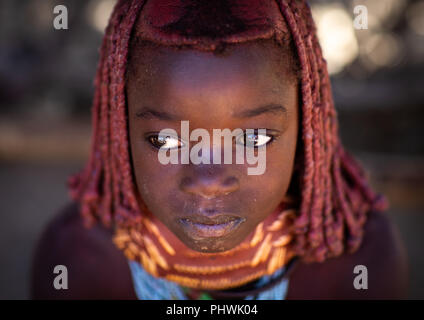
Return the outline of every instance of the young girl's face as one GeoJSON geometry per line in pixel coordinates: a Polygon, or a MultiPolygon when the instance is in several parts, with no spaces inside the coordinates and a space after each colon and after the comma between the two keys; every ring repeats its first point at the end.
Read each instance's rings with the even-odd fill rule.
{"type": "MultiPolygon", "coordinates": [[[[170,47],[147,47],[138,52],[132,52],[127,81],[127,93],[130,140],[132,163],[139,195],[152,213],[191,249],[203,252],[219,252],[233,248],[244,240],[255,228],[262,221],[277,208],[287,191],[292,176],[298,131],[298,85],[290,66],[285,65],[284,59],[277,59],[276,55],[281,54],[281,49],[269,42],[253,43],[235,45],[224,56],[192,49],[177,50],[170,47]],[[163,129],[174,129],[181,140],[181,120],[188,120],[190,131],[199,128],[206,129],[212,139],[214,129],[267,129],[266,136],[249,136],[266,144],[266,171],[260,175],[248,175],[247,167],[253,167],[247,163],[237,165],[233,151],[233,164],[224,164],[222,151],[221,164],[213,164],[211,148],[211,164],[161,164],[158,158],[159,147],[165,142],[156,136],[163,129]]],[[[189,143],[188,141],[173,139],[166,142],[173,146],[189,143]]],[[[190,148],[199,142],[190,141],[190,148]]]]}

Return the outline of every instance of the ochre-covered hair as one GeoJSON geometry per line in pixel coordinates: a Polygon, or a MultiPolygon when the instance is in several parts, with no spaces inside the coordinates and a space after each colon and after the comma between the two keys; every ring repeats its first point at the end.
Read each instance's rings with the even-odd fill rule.
{"type": "Polygon", "coordinates": [[[137,201],[137,191],[130,158],[125,82],[131,39],[136,37],[162,45],[192,48],[205,51],[217,51],[228,45],[263,39],[273,39],[285,46],[291,41],[295,47],[294,54],[300,67],[301,111],[301,151],[297,160],[300,164],[300,181],[297,192],[300,199],[299,214],[295,221],[294,251],[306,261],[322,261],[329,257],[337,256],[346,251],[353,252],[360,246],[368,212],[386,209],[385,199],[375,194],[369,186],[362,169],[344,149],[339,138],[337,121],[326,63],[322,55],[310,9],[306,1],[288,0],[217,0],[212,1],[192,0],[122,0],[117,3],[112,14],[103,40],[95,83],[95,93],[92,112],[93,137],[90,158],[84,170],[70,178],[69,185],[72,198],[80,203],[81,212],[88,227],[99,220],[108,227],[114,224],[130,225],[139,222],[146,205],[137,201]]]}

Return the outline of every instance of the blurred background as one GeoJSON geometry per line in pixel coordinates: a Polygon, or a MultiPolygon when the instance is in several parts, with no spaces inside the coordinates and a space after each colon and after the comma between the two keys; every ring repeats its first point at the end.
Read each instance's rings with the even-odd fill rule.
{"type": "MultiPolygon", "coordinates": [[[[102,35],[115,0],[72,1],[68,0],[30,0],[24,1],[0,0],[0,299],[29,299],[29,272],[34,248],[43,229],[60,207],[67,203],[68,197],[65,182],[68,176],[81,168],[87,158],[90,141],[90,111],[93,92],[93,82],[102,35]],[[68,8],[68,30],[54,30],[53,25],[53,8],[60,3],[68,8]]],[[[392,204],[388,213],[399,228],[408,251],[410,266],[410,298],[424,299],[424,149],[424,0],[359,0],[331,1],[310,1],[331,75],[340,122],[340,130],[345,146],[358,157],[369,173],[372,183],[377,190],[387,195],[392,204]],[[354,27],[354,8],[363,4],[368,10],[368,29],[358,31],[354,27]]]]}

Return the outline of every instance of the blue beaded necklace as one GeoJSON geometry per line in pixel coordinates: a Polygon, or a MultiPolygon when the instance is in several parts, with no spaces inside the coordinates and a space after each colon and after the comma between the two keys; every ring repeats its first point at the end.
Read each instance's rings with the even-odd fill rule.
{"type": "MultiPolygon", "coordinates": [[[[139,300],[188,300],[190,299],[186,294],[188,288],[183,287],[176,283],[162,278],[156,278],[145,271],[141,264],[135,261],[129,261],[129,264],[136,294],[139,300]]],[[[242,300],[284,300],[286,296],[289,282],[288,278],[284,278],[272,287],[257,294],[247,296],[242,300]]],[[[277,278],[282,276],[287,270],[287,266],[284,267],[276,271],[271,275],[266,275],[262,277],[255,283],[255,287],[258,288],[265,286],[277,278]]],[[[197,299],[212,299],[209,294],[204,293],[197,299]]]]}

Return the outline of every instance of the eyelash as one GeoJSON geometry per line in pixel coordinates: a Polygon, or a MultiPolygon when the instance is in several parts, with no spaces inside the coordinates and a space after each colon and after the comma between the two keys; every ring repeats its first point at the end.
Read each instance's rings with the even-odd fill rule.
{"type": "MultiPolygon", "coordinates": [[[[146,141],[153,147],[157,149],[160,149],[163,144],[161,146],[159,141],[158,140],[159,136],[158,133],[151,133],[147,135],[146,136],[146,141]]],[[[280,137],[276,134],[267,134],[264,136],[270,137],[270,140],[259,146],[253,146],[253,148],[257,149],[265,145],[269,145],[280,137]]],[[[239,143],[237,142],[241,137],[246,137],[247,133],[245,130],[242,135],[235,137],[236,143],[239,143]]],[[[170,148],[167,149],[181,148],[184,144],[180,139],[176,137],[171,137],[178,140],[181,145],[181,146],[170,148]]],[[[259,129],[255,129],[253,134],[257,136],[259,136],[257,133],[259,129]]],[[[266,129],[267,132],[272,132],[275,130],[266,129]]],[[[247,147],[245,143],[242,144],[246,147],[247,147]]],[[[253,133],[249,133],[250,136],[253,133]]]]}

